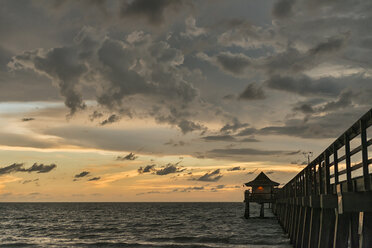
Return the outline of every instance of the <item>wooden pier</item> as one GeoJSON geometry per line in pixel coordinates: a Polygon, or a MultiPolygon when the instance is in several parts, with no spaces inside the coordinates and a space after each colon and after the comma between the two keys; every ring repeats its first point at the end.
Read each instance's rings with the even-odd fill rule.
{"type": "Polygon", "coordinates": [[[287,232],[294,247],[315,247],[320,248],[327,247],[342,248],[346,247],[359,248],[372,248],[372,199],[370,166],[372,159],[368,156],[368,152],[372,153],[372,138],[367,136],[367,129],[372,137],[372,128],[368,129],[372,124],[372,108],[347,130],[316,158],[275,194],[273,204],[273,211],[282,227],[287,232]]]}

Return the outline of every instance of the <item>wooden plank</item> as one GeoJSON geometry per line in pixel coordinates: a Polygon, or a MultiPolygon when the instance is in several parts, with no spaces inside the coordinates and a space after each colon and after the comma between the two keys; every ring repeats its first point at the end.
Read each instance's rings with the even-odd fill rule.
{"type": "Polygon", "coordinates": [[[335,210],[335,224],[334,231],[333,248],[347,248],[348,246],[349,224],[349,221],[350,217],[348,213],[341,214],[337,213],[337,210],[335,210]]]}
{"type": "Polygon", "coordinates": [[[301,206],[299,206],[299,212],[297,222],[297,226],[295,242],[295,247],[301,248],[302,240],[303,231],[304,221],[305,207],[301,206]]]}
{"type": "Polygon", "coordinates": [[[328,247],[332,247],[333,246],[334,226],[335,220],[335,216],[334,209],[322,209],[321,212],[320,221],[319,240],[318,244],[318,248],[328,247]]]}
{"type": "Polygon", "coordinates": [[[315,208],[320,208],[320,196],[318,195],[313,195],[311,196],[310,197],[310,207],[315,208]]]}
{"type": "Polygon", "coordinates": [[[364,212],[366,213],[361,213],[362,215],[362,220],[360,219],[358,220],[363,222],[361,223],[362,225],[359,231],[360,235],[361,233],[360,240],[360,247],[364,248],[368,248],[372,247],[372,234],[371,236],[372,230],[372,213],[370,213],[364,212]]]}
{"type": "Polygon", "coordinates": [[[343,212],[372,212],[372,191],[369,191],[365,192],[344,192],[339,195],[339,200],[343,201],[342,202],[342,208],[343,212]]]}
{"type": "Polygon", "coordinates": [[[309,234],[310,230],[310,213],[311,209],[309,207],[305,207],[304,220],[304,222],[302,234],[301,246],[299,247],[306,248],[308,247],[309,234]]]}
{"type": "Polygon", "coordinates": [[[358,231],[359,225],[359,213],[358,213],[352,212],[354,213],[350,213],[350,235],[351,247],[359,247],[359,235],[358,231]]]}
{"type": "Polygon", "coordinates": [[[337,195],[333,195],[329,194],[327,195],[321,195],[320,198],[320,207],[323,208],[333,208],[333,209],[338,207],[338,197],[337,195]]]}
{"type": "Polygon", "coordinates": [[[310,234],[309,243],[308,247],[313,248],[318,248],[319,235],[320,221],[320,209],[314,208],[312,208],[311,211],[311,221],[310,234]]]}

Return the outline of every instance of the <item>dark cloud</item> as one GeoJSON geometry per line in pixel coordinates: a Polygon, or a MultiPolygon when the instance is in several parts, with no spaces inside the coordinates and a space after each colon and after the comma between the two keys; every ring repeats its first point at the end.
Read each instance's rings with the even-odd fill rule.
{"type": "Polygon", "coordinates": [[[86,176],[90,174],[90,172],[86,171],[84,171],[80,173],[75,175],[74,178],[81,178],[86,176]]]}
{"type": "Polygon", "coordinates": [[[246,137],[248,138],[244,138],[240,140],[238,141],[240,142],[261,142],[259,140],[253,137],[246,137]]]}
{"type": "Polygon", "coordinates": [[[256,128],[246,128],[242,130],[236,135],[239,136],[245,136],[254,134],[258,131],[257,130],[256,128]]]}
{"type": "Polygon", "coordinates": [[[229,142],[236,141],[236,140],[233,136],[229,135],[216,135],[212,136],[206,136],[201,138],[205,141],[225,141],[229,142]]]}
{"type": "MultiPolygon", "coordinates": [[[[321,41],[317,44],[312,46],[306,51],[301,51],[294,47],[290,45],[282,52],[269,56],[263,58],[259,60],[258,59],[256,64],[251,68],[261,70],[269,75],[284,74],[296,75],[304,72],[314,68],[327,61],[330,61],[333,57],[338,55],[346,42],[348,38],[348,34],[341,36],[334,36],[329,38],[325,41],[321,41]]],[[[305,81],[303,84],[307,84],[305,81]]]]}
{"type": "Polygon", "coordinates": [[[332,37],[327,40],[327,41],[319,43],[314,47],[309,50],[308,53],[312,55],[319,55],[324,53],[328,53],[338,51],[344,46],[345,42],[345,38],[337,37],[332,37]]]}
{"type": "Polygon", "coordinates": [[[307,76],[303,75],[299,77],[282,76],[278,75],[274,75],[269,78],[266,82],[266,86],[272,89],[294,93],[305,96],[319,95],[332,96],[337,96],[341,90],[341,86],[337,83],[335,79],[331,77],[327,77],[318,79],[313,79],[307,76]]]}
{"type": "Polygon", "coordinates": [[[23,164],[18,164],[14,163],[14,164],[1,168],[0,169],[0,175],[7,174],[15,172],[21,171],[22,167],[23,169],[23,164]]]}
{"type": "Polygon", "coordinates": [[[300,112],[304,114],[310,114],[326,112],[332,112],[347,108],[352,106],[353,104],[353,99],[355,99],[356,98],[354,93],[350,90],[344,90],[346,91],[341,92],[340,96],[335,100],[333,100],[322,102],[316,106],[313,106],[308,103],[298,102],[299,105],[294,107],[292,111],[299,112],[300,112]]]}
{"type": "Polygon", "coordinates": [[[154,173],[157,175],[167,175],[173,173],[177,173],[185,171],[186,169],[178,167],[177,167],[180,162],[178,162],[174,164],[169,163],[163,168],[159,169],[154,173]]]}
{"type": "Polygon", "coordinates": [[[201,125],[188,120],[181,120],[177,125],[181,130],[183,134],[185,134],[189,132],[192,132],[196,130],[206,130],[204,129],[206,128],[201,125]]]}
{"type": "Polygon", "coordinates": [[[261,86],[256,85],[258,84],[252,83],[246,87],[246,89],[239,95],[239,99],[248,100],[261,100],[266,98],[264,91],[261,86]]]}
{"type": "MultiPolygon", "coordinates": [[[[90,98],[95,99],[103,107],[112,112],[117,112],[132,117],[133,109],[140,108],[141,116],[146,115],[153,116],[159,123],[167,123],[173,126],[177,126],[184,133],[206,129],[202,125],[189,119],[196,114],[195,109],[190,106],[193,101],[199,97],[199,91],[189,82],[191,78],[195,79],[194,73],[182,65],[185,58],[181,50],[172,47],[165,41],[157,41],[149,34],[139,31],[132,32],[123,40],[108,37],[91,27],[84,27],[76,36],[72,45],[58,48],[30,50],[13,57],[9,66],[12,70],[17,71],[28,69],[50,78],[59,87],[61,95],[65,98],[65,104],[70,110],[70,115],[74,114],[77,110],[85,108],[83,97],[90,92],[90,98]],[[147,101],[149,105],[135,104],[135,98],[140,103],[147,101]],[[158,112],[153,112],[152,103],[159,108],[158,112]]],[[[112,115],[105,121],[101,122],[102,125],[118,121],[118,115],[112,115]]],[[[89,117],[96,119],[101,115],[97,112],[89,117]]]]}
{"type": "Polygon", "coordinates": [[[121,119],[120,116],[113,114],[110,116],[105,120],[100,123],[101,127],[102,126],[116,122],[117,122],[121,119]]]}
{"type": "Polygon", "coordinates": [[[212,192],[218,192],[219,189],[222,189],[226,187],[226,185],[218,185],[212,188],[211,189],[212,192]]]}
{"type": "Polygon", "coordinates": [[[186,144],[186,142],[182,141],[174,142],[176,141],[170,140],[167,142],[163,144],[166,145],[170,145],[168,146],[178,147],[185,146],[186,144]]]}
{"type": "Polygon", "coordinates": [[[303,114],[311,114],[315,112],[315,111],[312,106],[306,103],[302,103],[298,106],[295,106],[293,109],[293,111],[305,113],[303,114]]]}
{"type": "Polygon", "coordinates": [[[32,180],[25,180],[20,183],[25,184],[26,184],[34,182],[38,182],[40,180],[38,179],[34,179],[32,180]]]}
{"type": "Polygon", "coordinates": [[[227,72],[234,74],[240,74],[244,73],[245,69],[251,64],[250,58],[242,54],[220,53],[216,58],[216,62],[221,68],[227,72]]]}
{"type": "Polygon", "coordinates": [[[220,174],[220,169],[216,169],[216,170],[209,173],[206,173],[202,176],[198,178],[197,178],[193,180],[201,181],[210,182],[215,182],[221,179],[223,176],[224,175],[220,174]]]}
{"type": "Polygon", "coordinates": [[[169,115],[163,115],[156,112],[159,110],[155,110],[153,114],[154,115],[156,120],[160,123],[168,123],[179,128],[183,134],[186,134],[190,132],[197,131],[206,131],[207,129],[206,127],[200,124],[190,120],[185,119],[191,116],[191,115],[188,111],[180,110],[172,106],[169,110],[169,115]]]}
{"type": "Polygon", "coordinates": [[[311,118],[299,119],[289,119],[281,126],[270,126],[260,129],[258,133],[262,135],[267,135],[271,134],[278,135],[283,135],[299,137],[304,138],[316,139],[335,138],[339,136],[343,133],[346,128],[352,124],[351,120],[359,119],[360,113],[365,111],[356,111],[355,109],[347,110],[342,110],[331,112],[327,114],[312,116],[311,118]]]}
{"type": "Polygon", "coordinates": [[[23,120],[21,121],[26,122],[35,120],[35,118],[26,117],[21,119],[23,120]]]}
{"type": "Polygon", "coordinates": [[[142,0],[136,0],[129,2],[124,2],[122,6],[121,13],[121,17],[129,17],[138,19],[145,18],[149,24],[154,25],[159,25],[163,23],[165,16],[166,10],[171,8],[174,10],[180,9],[184,1],[180,0],[158,0],[154,1],[142,0]]]}
{"type": "Polygon", "coordinates": [[[180,189],[176,189],[172,191],[174,192],[187,192],[196,191],[200,191],[205,189],[204,186],[193,186],[195,187],[189,187],[180,189]]]}
{"type": "Polygon", "coordinates": [[[90,120],[93,121],[96,119],[103,117],[103,114],[97,111],[95,111],[90,115],[89,116],[90,120]]]}
{"type": "Polygon", "coordinates": [[[283,18],[287,18],[293,15],[293,7],[296,1],[294,0],[277,0],[274,4],[272,11],[272,15],[276,18],[280,18],[279,19],[283,18]]]}
{"type": "Polygon", "coordinates": [[[240,166],[235,166],[237,167],[233,167],[226,170],[229,171],[236,171],[245,170],[245,168],[241,168],[240,166]]]}
{"type": "Polygon", "coordinates": [[[23,170],[30,173],[31,172],[43,173],[47,173],[54,169],[55,167],[56,169],[56,165],[54,164],[47,165],[34,163],[30,168],[26,169],[23,170]]]}
{"type": "Polygon", "coordinates": [[[335,101],[330,101],[328,102],[318,110],[316,111],[326,112],[333,111],[349,107],[352,105],[353,92],[351,90],[347,90],[347,91],[342,92],[338,99],[335,101]]]}
{"type": "Polygon", "coordinates": [[[74,114],[77,110],[85,108],[85,105],[79,92],[76,87],[81,77],[87,70],[86,66],[80,59],[78,50],[74,47],[63,47],[59,48],[55,48],[51,49],[46,53],[40,50],[27,51],[20,55],[14,56],[11,65],[13,69],[15,69],[24,67],[32,69],[53,79],[59,87],[61,95],[65,97],[65,104],[70,110],[70,115],[74,114]]]}
{"type": "Polygon", "coordinates": [[[24,164],[22,163],[14,163],[14,164],[1,168],[0,169],[0,175],[8,174],[18,172],[26,172],[30,173],[32,172],[43,173],[47,173],[56,168],[56,165],[54,164],[47,165],[34,163],[31,167],[27,168],[24,168],[24,164]]]}
{"type": "MultiPolygon", "coordinates": [[[[150,117],[161,123],[168,124],[180,129],[183,133],[204,131],[203,123],[218,123],[205,108],[199,96],[242,120],[254,121],[254,127],[236,128],[234,122],[220,133],[242,142],[252,142],[256,140],[249,135],[287,135],[303,138],[324,138],[337,135],[354,116],[351,112],[361,113],[361,106],[370,105],[372,92],[370,87],[350,80],[346,81],[344,76],[353,71],[361,72],[370,86],[371,51],[370,33],[371,27],[371,1],[304,1],[280,0],[274,2],[273,16],[281,20],[272,21],[267,9],[269,5],[260,3],[253,10],[232,4],[225,10],[226,5],[221,2],[207,5],[198,5],[195,21],[206,30],[211,23],[219,23],[225,18],[241,16],[242,20],[229,20],[227,25],[208,30],[208,35],[188,37],[186,45],[182,44],[185,13],[181,13],[178,19],[168,25],[169,29],[146,34],[148,27],[143,28],[139,23],[144,20],[156,26],[164,22],[178,7],[181,12],[183,7],[176,1],[125,1],[120,11],[115,1],[96,1],[88,4],[106,5],[108,11],[119,13],[126,19],[120,21],[114,14],[103,20],[88,8],[75,8],[74,1],[65,1],[72,12],[43,12],[42,4],[17,4],[12,1],[2,5],[0,17],[4,33],[1,39],[7,39],[13,35],[13,41],[1,42],[0,55],[0,67],[8,63],[10,56],[19,55],[14,57],[13,68],[27,68],[14,74],[25,73],[25,78],[35,78],[23,84],[33,88],[44,89],[43,85],[33,84],[40,78],[50,78],[60,91],[72,113],[84,108],[84,100],[98,101],[103,113],[117,113],[122,116],[120,109],[127,107],[135,117],[150,117]],[[266,102],[251,102],[249,106],[243,106],[241,102],[215,100],[226,94],[234,93],[235,99],[248,82],[258,82],[262,90],[270,94],[266,102]],[[195,46],[210,56],[212,63],[231,75],[224,75],[208,65],[195,63],[194,52],[187,53],[187,48],[195,46]],[[73,40],[74,34],[81,24],[97,27],[96,33],[87,27],[73,40]],[[303,113],[307,116],[298,118],[297,113],[285,113],[299,99],[303,102],[295,105],[294,111],[303,113]],[[189,76],[196,74],[191,68],[196,68],[206,82],[189,76]],[[151,115],[148,110],[153,105],[159,106],[159,111],[151,115]],[[323,98],[320,102],[308,102],[315,97],[323,98]],[[300,95],[287,97],[283,92],[300,95]],[[341,113],[339,118],[328,113],[341,113]],[[346,92],[348,87],[353,88],[353,93],[346,92]],[[249,10],[244,17],[240,11],[249,10]],[[56,30],[56,23],[63,24],[56,30]],[[11,9],[5,5],[17,6],[11,9]],[[87,91],[94,92],[87,97],[87,91]],[[294,19],[284,20],[287,16],[294,19]],[[73,20],[72,24],[64,20],[73,20]],[[14,17],[6,20],[6,16],[14,17]],[[349,34],[339,34],[345,31],[349,34]],[[38,78],[32,75],[38,73],[38,78]]],[[[109,137],[88,128],[86,133],[78,134],[81,129],[69,127],[65,130],[59,129],[59,134],[65,143],[72,143],[85,146],[132,151],[135,143],[144,141],[129,136],[130,143],[124,142],[118,130],[111,132],[109,137]]],[[[0,140],[8,145],[17,145],[24,141],[23,146],[52,147],[54,139],[30,141],[2,135],[0,140]]],[[[11,100],[13,92],[28,92],[27,97],[36,94],[23,87],[7,89],[4,82],[9,81],[1,74],[0,92],[11,100]]],[[[261,95],[248,87],[245,94],[249,99],[261,95]]],[[[53,95],[40,90],[47,100],[60,100],[53,95]]],[[[163,141],[171,138],[164,136],[163,141]]]]}
{"type": "Polygon", "coordinates": [[[242,128],[248,127],[250,125],[247,123],[242,123],[236,118],[234,118],[232,124],[229,123],[223,126],[220,130],[222,132],[228,132],[232,131],[234,132],[242,128]]]}
{"type": "Polygon", "coordinates": [[[299,153],[301,151],[290,151],[270,150],[261,150],[250,148],[228,148],[226,149],[214,149],[207,152],[207,154],[213,157],[224,157],[240,155],[251,156],[261,156],[290,155],[294,155],[299,153]]]}
{"type": "Polygon", "coordinates": [[[151,164],[153,165],[148,165],[143,168],[142,166],[137,170],[139,174],[148,173],[155,171],[155,168],[153,168],[157,165],[155,164],[151,164]]]}
{"type": "Polygon", "coordinates": [[[262,56],[259,58],[252,58],[242,53],[237,53],[223,52],[218,55],[210,57],[203,53],[199,53],[198,57],[212,64],[217,66],[226,72],[235,76],[241,76],[248,77],[251,73],[259,74],[264,78],[268,76],[272,77],[277,75],[296,76],[314,68],[325,62],[330,61],[338,55],[344,47],[348,38],[349,34],[344,34],[342,35],[332,36],[325,41],[319,41],[316,45],[311,44],[309,49],[305,50],[300,50],[294,46],[292,42],[287,43],[287,47],[281,47],[280,52],[270,53],[266,56],[262,56]]]}
{"type": "Polygon", "coordinates": [[[139,157],[134,154],[135,153],[130,152],[130,153],[124,156],[117,156],[116,160],[118,161],[131,160],[133,161],[134,160],[138,158],[139,157]]]}
{"type": "Polygon", "coordinates": [[[250,171],[248,172],[247,175],[251,175],[255,173],[258,169],[254,169],[256,170],[250,171]]]}
{"type": "Polygon", "coordinates": [[[95,177],[88,179],[88,181],[97,181],[101,179],[101,177],[95,177]]]}

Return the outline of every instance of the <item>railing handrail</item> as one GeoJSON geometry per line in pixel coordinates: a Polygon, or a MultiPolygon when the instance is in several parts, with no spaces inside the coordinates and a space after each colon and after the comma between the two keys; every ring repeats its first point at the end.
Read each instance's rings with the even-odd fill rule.
{"type": "Polygon", "coordinates": [[[326,194],[332,193],[331,178],[334,178],[334,184],[338,184],[340,182],[339,177],[346,174],[346,179],[348,191],[353,191],[352,179],[351,172],[361,168],[363,168],[363,174],[365,190],[367,191],[371,190],[371,180],[368,169],[369,164],[372,164],[372,159],[368,159],[368,146],[372,145],[372,137],[368,141],[366,131],[368,127],[372,126],[372,108],[359,119],[330,145],[285,185],[281,189],[278,193],[279,196],[286,197],[326,194]],[[353,165],[352,166],[350,157],[362,151],[362,161],[353,165]],[[361,136],[361,144],[350,151],[350,142],[359,135],[361,136]],[[339,163],[345,161],[346,165],[346,169],[338,170],[339,163]],[[345,149],[345,155],[338,157],[338,152],[343,146],[345,149]],[[333,156],[333,162],[329,161],[330,156],[333,156]],[[333,168],[333,174],[330,173],[330,168],[333,168]]]}

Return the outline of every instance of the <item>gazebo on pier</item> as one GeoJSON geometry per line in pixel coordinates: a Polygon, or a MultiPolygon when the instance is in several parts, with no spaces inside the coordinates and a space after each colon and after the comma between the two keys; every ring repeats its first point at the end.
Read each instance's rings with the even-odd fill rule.
{"type": "Polygon", "coordinates": [[[246,204],[245,211],[245,218],[250,218],[249,203],[251,202],[255,202],[261,204],[260,217],[264,218],[264,204],[267,203],[271,204],[274,201],[275,189],[278,185],[279,187],[279,183],[272,181],[265,173],[261,172],[255,179],[249,182],[245,183],[245,186],[250,187],[251,187],[251,190],[245,190],[245,200],[244,200],[246,204]]]}

